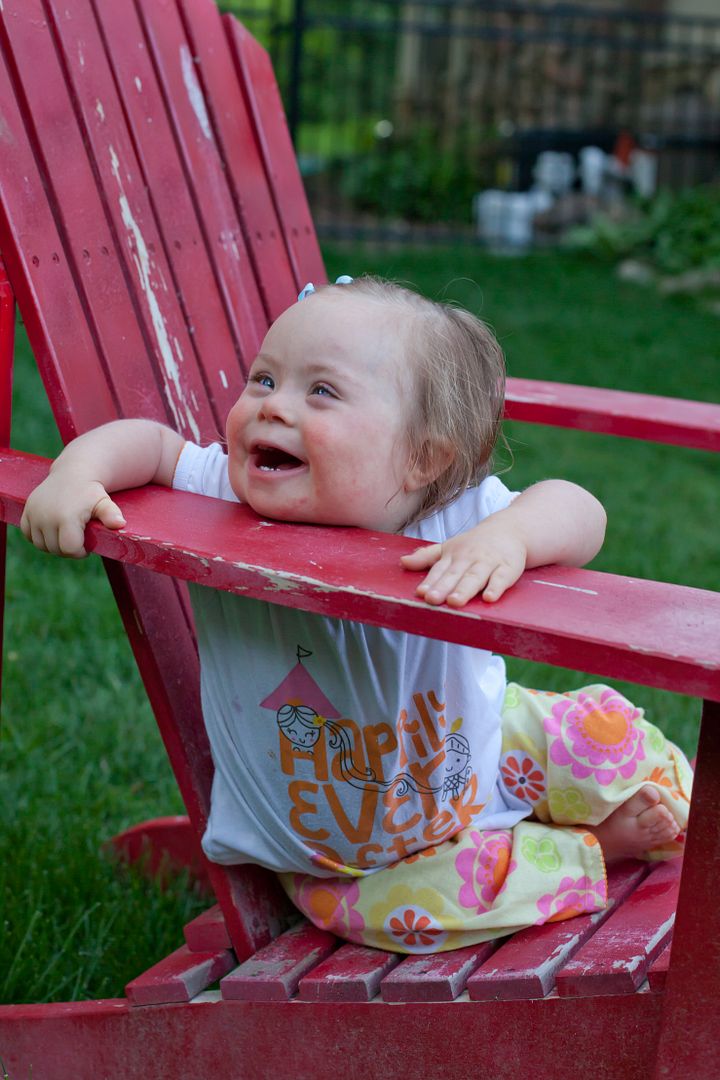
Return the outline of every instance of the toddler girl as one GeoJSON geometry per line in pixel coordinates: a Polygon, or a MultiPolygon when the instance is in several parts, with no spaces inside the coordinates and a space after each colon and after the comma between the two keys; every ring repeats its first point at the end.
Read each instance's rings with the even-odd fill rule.
{"type": "MultiPolygon", "coordinates": [[[[607,900],[606,861],[625,856],[673,854],[687,815],[691,772],[683,756],[621,695],[603,685],[558,695],[506,685],[503,660],[481,650],[329,618],[192,586],[201,661],[203,710],[215,764],[211,812],[203,846],[210,859],[225,864],[255,862],[278,872],[292,900],[313,922],[351,940],[401,952],[428,952],[466,946],[525,926],[602,908],[607,900]]],[[[606,517],[598,501],[576,485],[550,479],[514,495],[488,470],[503,411],[504,366],[500,347],[486,327],[468,313],[421,297],[398,286],[366,278],[313,291],[272,325],[227,422],[227,447],[191,445],[170,429],[148,421],[118,421],[74,440],[27,502],[21,528],[38,548],[70,556],[84,555],[84,527],[92,516],[113,529],[125,523],[108,492],[152,482],[248,504],[263,518],[397,532],[428,542],[401,560],[408,571],[423,574],[416,592],[429,603],[461,607],[475,595],[496,602],[527,568],[554,562],[582,566],[602,544],[606,517]]]]}

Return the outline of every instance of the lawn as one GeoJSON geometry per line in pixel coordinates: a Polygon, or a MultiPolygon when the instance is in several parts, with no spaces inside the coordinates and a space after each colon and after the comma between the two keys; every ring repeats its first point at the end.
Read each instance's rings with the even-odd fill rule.
{"type": "MultiPolygon", "coordinates": [[[[0,822],[0,904],[4,926],[0,954],[0,998],[5,1002],[117,996],[127,980],[180,944],[182,924],[201,907],[183,881],[163,892],[132,874],[119,872],[99,851],[104,840],[126,826],[155,815],[183,810],[98,559],[72,564],[38,554],[11,529],[4,671],[0,822]]],[[[457,300],[481,314],[495,328],[507,352],[510,373],[710,400],[718,398],[718,321],[680,299],[664,299],[633,285],[617,283],[606,268],[576,256],[535,255],[522,259],[497,259],[471,249],[385,252],[335,248],[326,252],[329,275],[369,270],[411,282],[430,296],[457,300]]],[[[521,487],[548,475],[564,476],[590,488],[604,501],[610,518],[608,541],[594,568],[720,589],[720,554],[717,543],[717,461],[712,455],[545,428],[512,425],[498,463],[511,487],[521,487]]],[[[20,334],[17,364],[14,446],[53,455],[59,444],[28,349],[20,334]]],[[[640,688],[625,688],[689,752],[693,751],[697,728],[698,702],[640,688]]],[[[510,674],[532,684],[559,689],[584,682],[584,676],[512,661],[510,674]]]]}

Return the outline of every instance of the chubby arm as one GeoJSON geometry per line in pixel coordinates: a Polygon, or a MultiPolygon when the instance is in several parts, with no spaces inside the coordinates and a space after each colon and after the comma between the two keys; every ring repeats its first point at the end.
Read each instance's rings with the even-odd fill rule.
{"type": "Polygon", "coordinates": [[[492,514],[478,525],[442,543],[422,547],[400,560],[406,569],[415,571],[430,570],[415,591],[430,604],[461,607],[479,593],[484,601],[495,602],[516,582],[525,569],[555,563],[579,567],[592,559],[602,546],[606,522],[605,512],[598,500],[583,488],[564,480],[545,480],[526,489],[505,509],[492,514]]]}
{"type": "Polygon", "coordinates": [[[153,483],[171,486],[177,460],[184,444],[183,438],[171,429],[150,420],[119,420],[90,431],[69,443],[53,464],[47,478],[29,496],[21,521],[21,529],[26,538],[41,550],[69,557],[80,558],[87,554],[84,545],[84,530],[89,520],[94,517],[109,528],[120,529],[125,523],[122,513],[110,497],[109,492],[153,483]]]}

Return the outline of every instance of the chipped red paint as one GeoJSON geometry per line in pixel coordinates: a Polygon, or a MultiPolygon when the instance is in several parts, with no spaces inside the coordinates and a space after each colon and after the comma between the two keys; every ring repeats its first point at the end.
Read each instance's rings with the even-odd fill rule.
{"type": "MultiPolygon", "coordinates": [[[[256,867],[206,867],[220,907],[186,927],[188,945],[131,983],[129,1000],[0,1008],[0,1053],[9,1075],[65,1078],[113,1076],[412,1076],[584,1076],[637,1080],[651,1076],[656,1051],[658,1076],[717,1077],[713,1028],[720,994],[720,784],[720,600],[706,591],[559,568],[532,571],[495,607],[476,602],[461,614],[420,604],[397,560],[409,544],[401,538],[292,526],[262,523],[243,509],[170,493],[151,489],[119,496],[130,525],[121,535],[91,526],[88,545],[102,555],[196,836],[205,827],[213,768],[200,716],[197,658],[183,578],[273,600],[707,697],[671,960],[651,960],[670,932],[674,870],[655,868],[636,890],[618,889],[610,916],[526,931],[502,945],[409,959],[347,945],[306,924],[282,936],[291,909],[272,875],[256,867]],[[655,990],[666,970],[666,991],[618,993],[638,985],[637,955],[655,990]],[[230,1001],[206,989],[231,964],[246,960],[223,980],[224,993],[254,998],[230,1001]],[[597,974],[610,956],[614,971],[597,974]]],[[[0,248],[63,439],[122,415],[152,416],[205,439],[217,438],[263,329],[308,280],[324,281],[324,271],[268,56],[233,18],[218,16],[212,0],[3,0],[0,4],[0,93],[3,153],[0,159],[0,248]]],[[[709,449],[719,448],[720,407],[620,392],[510,379],[508,417],[709,449]]],[[[0,451],[0,502],[3,519],[17,523],[24,499],[48,464],[17,452],[0,451]]],[[[0,274],[0,433],[7,443],[12,337],[12,294],[0,274]]],[[[117,841],[132,858],[143,834],[156,854],[170,843],[152,822],[117,841]]],[[[171,843],[178,862],[198,859],[183,819],[171,843]]]]}

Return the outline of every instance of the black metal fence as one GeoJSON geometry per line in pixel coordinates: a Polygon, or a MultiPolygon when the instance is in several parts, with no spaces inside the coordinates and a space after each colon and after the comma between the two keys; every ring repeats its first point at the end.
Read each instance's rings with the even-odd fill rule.
{"type": "Polygon", "coordinates": [[[720,19],[648,16],[588,5],[547,5],[537,0],[267,0],[229,3],[272,53],[316,223],[324,235],[405,236],[484,235],[488,240],[513,244],[554,235],[608,203],[618,204],[631,192],[647,197],[659,188],[680,188],[718,178],[720,163],[720,19]]]}

